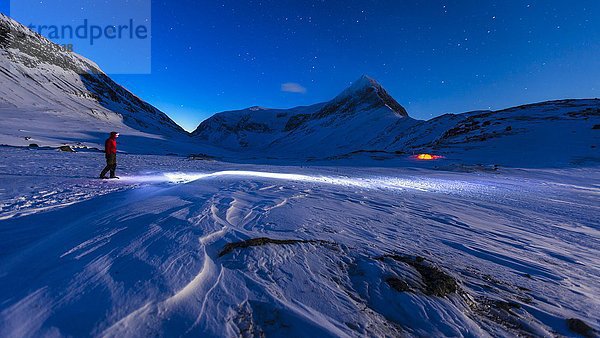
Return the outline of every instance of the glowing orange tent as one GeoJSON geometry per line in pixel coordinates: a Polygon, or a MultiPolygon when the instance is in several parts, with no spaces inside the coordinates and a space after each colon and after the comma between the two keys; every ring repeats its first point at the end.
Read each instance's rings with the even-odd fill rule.
{"type": "Polygon", "coordinates": [[[443,157],[444,156],[435,155],[424,153],[423,154],[419,154],[412,157],[418,160],[421,160],[428,161],[442,159],[443,157]]]}

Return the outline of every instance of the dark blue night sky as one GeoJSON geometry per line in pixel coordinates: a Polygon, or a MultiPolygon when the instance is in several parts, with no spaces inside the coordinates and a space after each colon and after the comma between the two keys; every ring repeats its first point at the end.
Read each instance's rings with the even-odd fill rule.
{"type": "MultiPolygon", "coordinates": [[[[258,105],[270,107],[289,107],[329,100],[363,73],[378,79],[414,118],[427,119],[444,113],[493,108],[498,109],[514,105],[552,99],[597,97],[600,90],[600,11],[599,0],[489,1],[462,0],[450,1],[357,0],[331,1],[290,1],[286,0],[260,1],[153,1],[152,14],[153,46],[151,75],[114,75],[115,79],[141,97],[162,109],[187,129],[192,129],[201,121],[216,112],[258,105]],[[299,93],[282,92],[283,83],[295,83],[299,93]]],[[[7,12],[7,5],[3,2],[1,10],[7,12]]]]}

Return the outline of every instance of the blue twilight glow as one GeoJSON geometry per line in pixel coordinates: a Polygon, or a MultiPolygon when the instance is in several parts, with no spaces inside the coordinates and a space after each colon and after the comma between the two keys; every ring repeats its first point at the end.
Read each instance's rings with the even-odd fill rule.
{"type": "MultiPolygon", "coordinates": [[[[193,129],[201,121],[216,112],[253,106],[286,107],[310,104],[330,99],[364,72],[378,79],[414,118],[426,119],[445,113],[489,108],[496,109],[514,105],[551,99],[597,97],[600,87],[600,0],[565,1],[561,0],[498,1],[404,0],[289,1],[273,0],[249,1],[205,1],[179,0],[175,1],[152,1],[152,71],[150,75],[115,75],[115,79],[146,100],[162,109],[187,129],[193,129]]],[[[7,2],[1,2],[0,11],[8,12],[7,2]]]]}

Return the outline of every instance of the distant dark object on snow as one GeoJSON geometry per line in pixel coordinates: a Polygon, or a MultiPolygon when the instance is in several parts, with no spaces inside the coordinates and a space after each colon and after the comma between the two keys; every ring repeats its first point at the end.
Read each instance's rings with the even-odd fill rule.
{"type": "Polygon", "coordinates": [[[215,160],[215,157],[205,154],[199,153],[201,154],[190,154],[188,157],[189,160],[196,160],[207,161],[211,161],[215,160]]]}
{"type": "MultiPolygon", "coordinates": [[[[431,296],[444,297],[450,294],[455,293],[460,289],[456,279],[436,266],[426,263],[425,258],[417,256],[416,257],[396,255],[385,255],[376,259],[382,261],[387,258],[410,265],[421,275],[422,280],[425,285],[424,293],[431,296]]],[[[390,286],[394,287],[391,283],[390,286]]]]}
{"type": "Polygon", "coordinates": [[[269,244],[278,245],[310,244],[333,244],[326,241],[318,240],[298,240],[294,239],[290,240],[283,240],[267,238],[255,238],[239,242],[230,243],[226,244],[222,251],[220,252],[219,257],[222,257],[232,252],[237,249],[241,249],[253,247],[269,245],[269,244]]]}
{"type": "Polygon", "coordinates": [[[33,148],[39,148],[39,145],[34,143],[28,145],[30,146],[28,147],[33,148]]]}
{"type": "Polygon", "coordinates": [[[71,146],[65,145],[64,146],[60,146],[58,149],[63,152],[70,152],[74,153],[75,151],[71,146]]]}

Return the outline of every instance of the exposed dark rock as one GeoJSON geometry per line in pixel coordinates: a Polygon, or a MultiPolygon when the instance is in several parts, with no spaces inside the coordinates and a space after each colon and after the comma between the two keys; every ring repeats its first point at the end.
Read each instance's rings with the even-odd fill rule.
{"type": "MultiPolygon", "coordinates": [[[[165,126],[182,133],[186,132],[165,114],[131,93],[116,83],[90,62],[68,51],[39,34],[0,14],[0,47],[5,53],[7,58],[24,67],[34,69],[43,64],[48,64],[79,75],[84,86],[85,90],[77,89],[60,77],[52,74],[46,74],[44,83],[49,83],[61,90],[78,97],[91,99],[111,110],[115,103],[123,107],[121,111],[113,111],[117,114],[127,112],[122,118],[126,121],[131,120],[137,122],[140,127],[148,128],[152,127],[146,123],[139,123],[139,119],[133,117],[141,112],[146,112],[159,126],[165,126]]],[[[38,80],[25,72],[21,75],[34,82],[41,84],[38,80]]],[[[1,71],[7,76],[18,82],[9,72],[1,71]]]]}
{"type": "Polygon", "coordinates": [[[293,130],[299,127],[305,123],[306,122],[310,120],[311,116],[310,114],[297,114],[299,115],[292,116],[288,121],[285,127],[284,131],[288,132],[293,130]]]}
{"type": "Polygon", "coordinates": [[[206,161],[210,161],[215,159],[214,157],[209,155],[200,153],[201,154],[190,154],[188,157],[189,160],[197,160],[206,161]]]}
{"type": "Polygon", "coordinates": [[[522,322],[518,315],[510,310],[520,308],[520,304],[510,301],[506,301],[490,299],[486,297],[476,297],[475,303],[468,300],[472,298],[463,297],[473,312],[494,322],[512,331],[518,336],[531,336],[531,333],[522,324],[522,322]]]}
{"type": "Polygon", "coordinates": [[[28,145],[30,146],[28,147],[33,148],[37,148],[40,146],[37,144],[33,143],[28,145]]]}
{"type": "Polygon", "coordinates": [[[63,152],[75,152],[75,150],[69,146],[68,145],[64,145],[64,146],[59,147],[59,150],[63,152]]]}
{"type": "Polygon", "coordinates": [[[460,123],[455,127],[446,131],[440,140],[444,140],[471,132],[480,128],[479,126],[479,122],[474,120],[472,117],[461,123],[460,123]]]}
{"type": "Polygon", "coordinates": [[[237,124],[234,129],[235,132],[246,131],[261,133],[268,133],[273,131],[267,124],[261,123],[251,122],[252,115],[244,115],[237,124]]]}
{"type": "Polygon", "coordinates": [[[600,109],[588,108],[581,111],[577,111],[568,113],[567,115],[574,118],[582,118],[587,119],[591,117],[596,117],[600,116],[600,109]]]}
{"type": "Polygon", "coordinates": [[[240,242],[228,243],[219,254],[219,258],[226,255],[237,249],[242,249],[251,247],[262,246],[270,244],[281,245],[307,244],[332,244],[329,242],[318,240],[282,240],[266,238],[254,238],[256,239],[251,239],[240,242]]]}
{"type": "Polygon", "coordinates": [[[239,337],[244,338],[265,337],[264,331],[259,327],[255,321],[252,311],[252,307],[248,302],[244,302],[239,306],[238,310],[238,314],[234,321],[236,326],[239,331],[239,337]]]}
{"type": "Polygon", "coordinates": [[[436,267],[418,264],[414,266],[421,275],[424,282],[426,286],[425,292],[426,294],[440,297],[443,297],[449,294],[454,293],[458,290],[458,286],[456,280],[451,276],[436,267]]]}
{"type": "Polygon", "coordinates": [[[567,326],[570,330],[585,337],[594,337],[595,335],[595,330],[587,324],[581,320],[575,318],[571,318],[566,320],[567,326]]]}
{"type": "Polygon", "coordinates": [[[421,276],[422,281],[425,285],[424,293],[428,295],[442,297],[446,296],[459,290],[458,284],[455,278],[446,273],[437,267],[426,263],[425,257],[415,257],[395,255],[387,255],[379,259],[386,258],[390,258],[399,262],[402,262],[411,266],[417,270],[421,276]]]}
{"type": "Polygon", "coordinates": [[[523,303],[531,305],[532,304],[534,304],[534,300],[531,297],[527,296],[516,296],[517,299],[523,303]]]}
{"type": "Polygon", "coordinates": [[[399,292],[406,292],[411,290],[409,285],[404,281],[394,277],[391,277],[386,279],[387,284],[395,290],[399,292]]]}
{"type": "Polygon", "coordinates": [[[503,283],[492,276],[488,274],[484,274],[482,277],[483,280],[489,283],[496,284],[494,285],[499,285],[503,284],[503,283]]]}
{"type": "Polygon", "coordinates": [[[521,305],[517,303],[510,301],[508,302],[497,300],[492,302],[494,304],[496,308],[501,309],[508,312],[512,309],[517,309],[521,308],[521,305]]]}
{"type": "MultiPolygon", "coordinates": [[[[71,70],[79,74],[85,73],[85,70],[73,62],[73,57],[68,53],[63,52],[60,46],[52,43],[48,40],[40,35],[31,32],[8,20],[3,20],[0,24],[0,48],[9,50],[8,57],[17,62],[17,55],[10,52],[10,49],[15,49],[30,57],[22,58],[18,60],[25,66],[30,68],[34,68],[41,63],[45,63],[59,67],[67,70],[71,70]]],[[[86,64],[87,67],[93,68],[92,64],[86,64]]]]}

